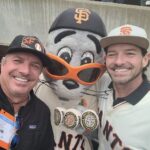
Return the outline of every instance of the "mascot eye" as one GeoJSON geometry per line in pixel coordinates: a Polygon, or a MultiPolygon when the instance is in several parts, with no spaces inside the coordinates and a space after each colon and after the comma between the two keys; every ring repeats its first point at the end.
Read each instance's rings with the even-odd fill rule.
{"type": "Polygon", "coordinates": [[[67,47],[62,47],[64,48],[60,49],[57,55],[58,56],[63,59],[68,63],[70,63],[72,55],[72,53],[71,49],[67,47]]]}
{"type": "Polygon", "coordinates": [[[88,64],[89,63],[93,63],[94,61],[94,55],[90,52],[86,52],[82,55],[81,60],[81,65],[88,64]]]}

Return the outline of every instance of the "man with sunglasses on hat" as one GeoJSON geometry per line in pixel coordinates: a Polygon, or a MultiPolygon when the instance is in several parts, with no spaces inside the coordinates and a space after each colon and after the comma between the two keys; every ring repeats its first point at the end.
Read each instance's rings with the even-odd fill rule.
{"type": "Polygon", "coordinates": [[[112,79],[112,83],[108,86],[107,93],[104,98],[100,98],[99,103],[99,118],[100,122],[99,131],[99,150],[148,150],[150,149],[150,144],[149,140],[150,136],[150,116],[149,118],[150,110],[150,84],[144,72],[149,64],[149,55],[147,50],[149,46],[149,42],[147,38],[147,34],[143,28],[136,26],[127,24],[118,27],[112,30],[106,37],[102,38],[100,42],[106,53],[106,65],[108,73],[112,79]]]}
{"type": "Polygon", "coordinates": [[[4,149],[19,150],[54,150],[54,139],[51,125],[50,120],[50,112],[48,107],[38,98],[34,94],[32,89],[37,83],[44,66],[51,61],[48,57],[44,54],[45,50],[42,44],[37,37],[33,36],[28,36],[20,35],[15,38],[9,46],[5,55],[1,61],[0,87],[0,150],[4,149]]]}

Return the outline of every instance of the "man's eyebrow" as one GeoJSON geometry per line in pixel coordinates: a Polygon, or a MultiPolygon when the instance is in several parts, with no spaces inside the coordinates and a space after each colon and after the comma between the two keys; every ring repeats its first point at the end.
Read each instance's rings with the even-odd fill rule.
{"type": "Polygon", "coordinates": [[[137,51],[137,49],[135,48],[129,48],[125,50],[129,51],[137,51]]]}
{"type": "Polygon", "coordinates": [[[100,53],[102,49],[100,43],[100,41],[94,36],[90,34],[88,34],[87,37],[93,41],[96,47],[97,54],[99,54],[100,53]]]}
{"type": "Polygon", "coordinates": [[[14,58],[22,59],[22,57],[16,54],[11,57],[14,58]]]}
{"type": "Polygon", "coordinates": [[[77,32],[70,30],[66,30],[68,31],[64,31],[60,33],[55,37],[54,42],[57,43],[60,41],[62,41],[60,40],[67,36],[69,36],[76,33],[77,32]]]}

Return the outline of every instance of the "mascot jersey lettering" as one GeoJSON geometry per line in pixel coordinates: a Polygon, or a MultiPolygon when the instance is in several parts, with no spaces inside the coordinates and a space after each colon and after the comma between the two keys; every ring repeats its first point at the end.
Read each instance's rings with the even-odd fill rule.
{"type": "MultiPolygon", "coordinates": [[[[51,92],[51,89],[44,84],[42,84],[38,90],[38,92],[36,94],[45,100],[44,102],[49,106],[52,106],[50,107],[51,113],[51,117],[52,125],[54,133],[55,143],[56,143],[55,148],[55,150],[91,150],[90,145],[87,138],[82,134],[78,133],[74,130],[69,129],[63,126],[56,126],[54,122],[54,109],[59,106],[67,106],[65,105],[69,102],[60,103],[60,100],[55,96],[53,92],[51,92]],[[55,102],[55,103],[53,102],[54,100],[55,102]]],[[[73,101],[72,104],[73,105],[74,105],[73,101]]]]}
{"type": "Polygon", "coordinates": [[[142,100],[141,100],[135,105],[133,105],[127,102],[124,102],[112,107],[113,101],[113,91],[110,91],[106,93],[108,94],[105,98],[101,98],[99,102],[99,107],[100,105],[99,112],[99,118],[100,122],[99,129],[99,141],[100,143],[99,150],[148,150],[150,147],[150,141],[149,143],[150,135],[150,118],[148,114],[150,113],[150,91],[144,96],[142,100]]]}

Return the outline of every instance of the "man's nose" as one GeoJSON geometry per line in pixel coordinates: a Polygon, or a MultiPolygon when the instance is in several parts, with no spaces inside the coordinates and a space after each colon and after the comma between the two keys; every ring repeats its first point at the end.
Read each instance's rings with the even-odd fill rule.
{"type": "Polygon", "coordinates": [[[123,64],[125,60],[125,56],[121,54],[118,54],[115,60],[116,64],[121,65],[119,64],[123,64]]]}
{"type": "Polygon", "coordinates": [[[29,64],[22,64],[24,65],[20,66],[19,70],[20,69],[19,71],[25,75],[28,75],[30,72],[30,68],[29,64]]]}

